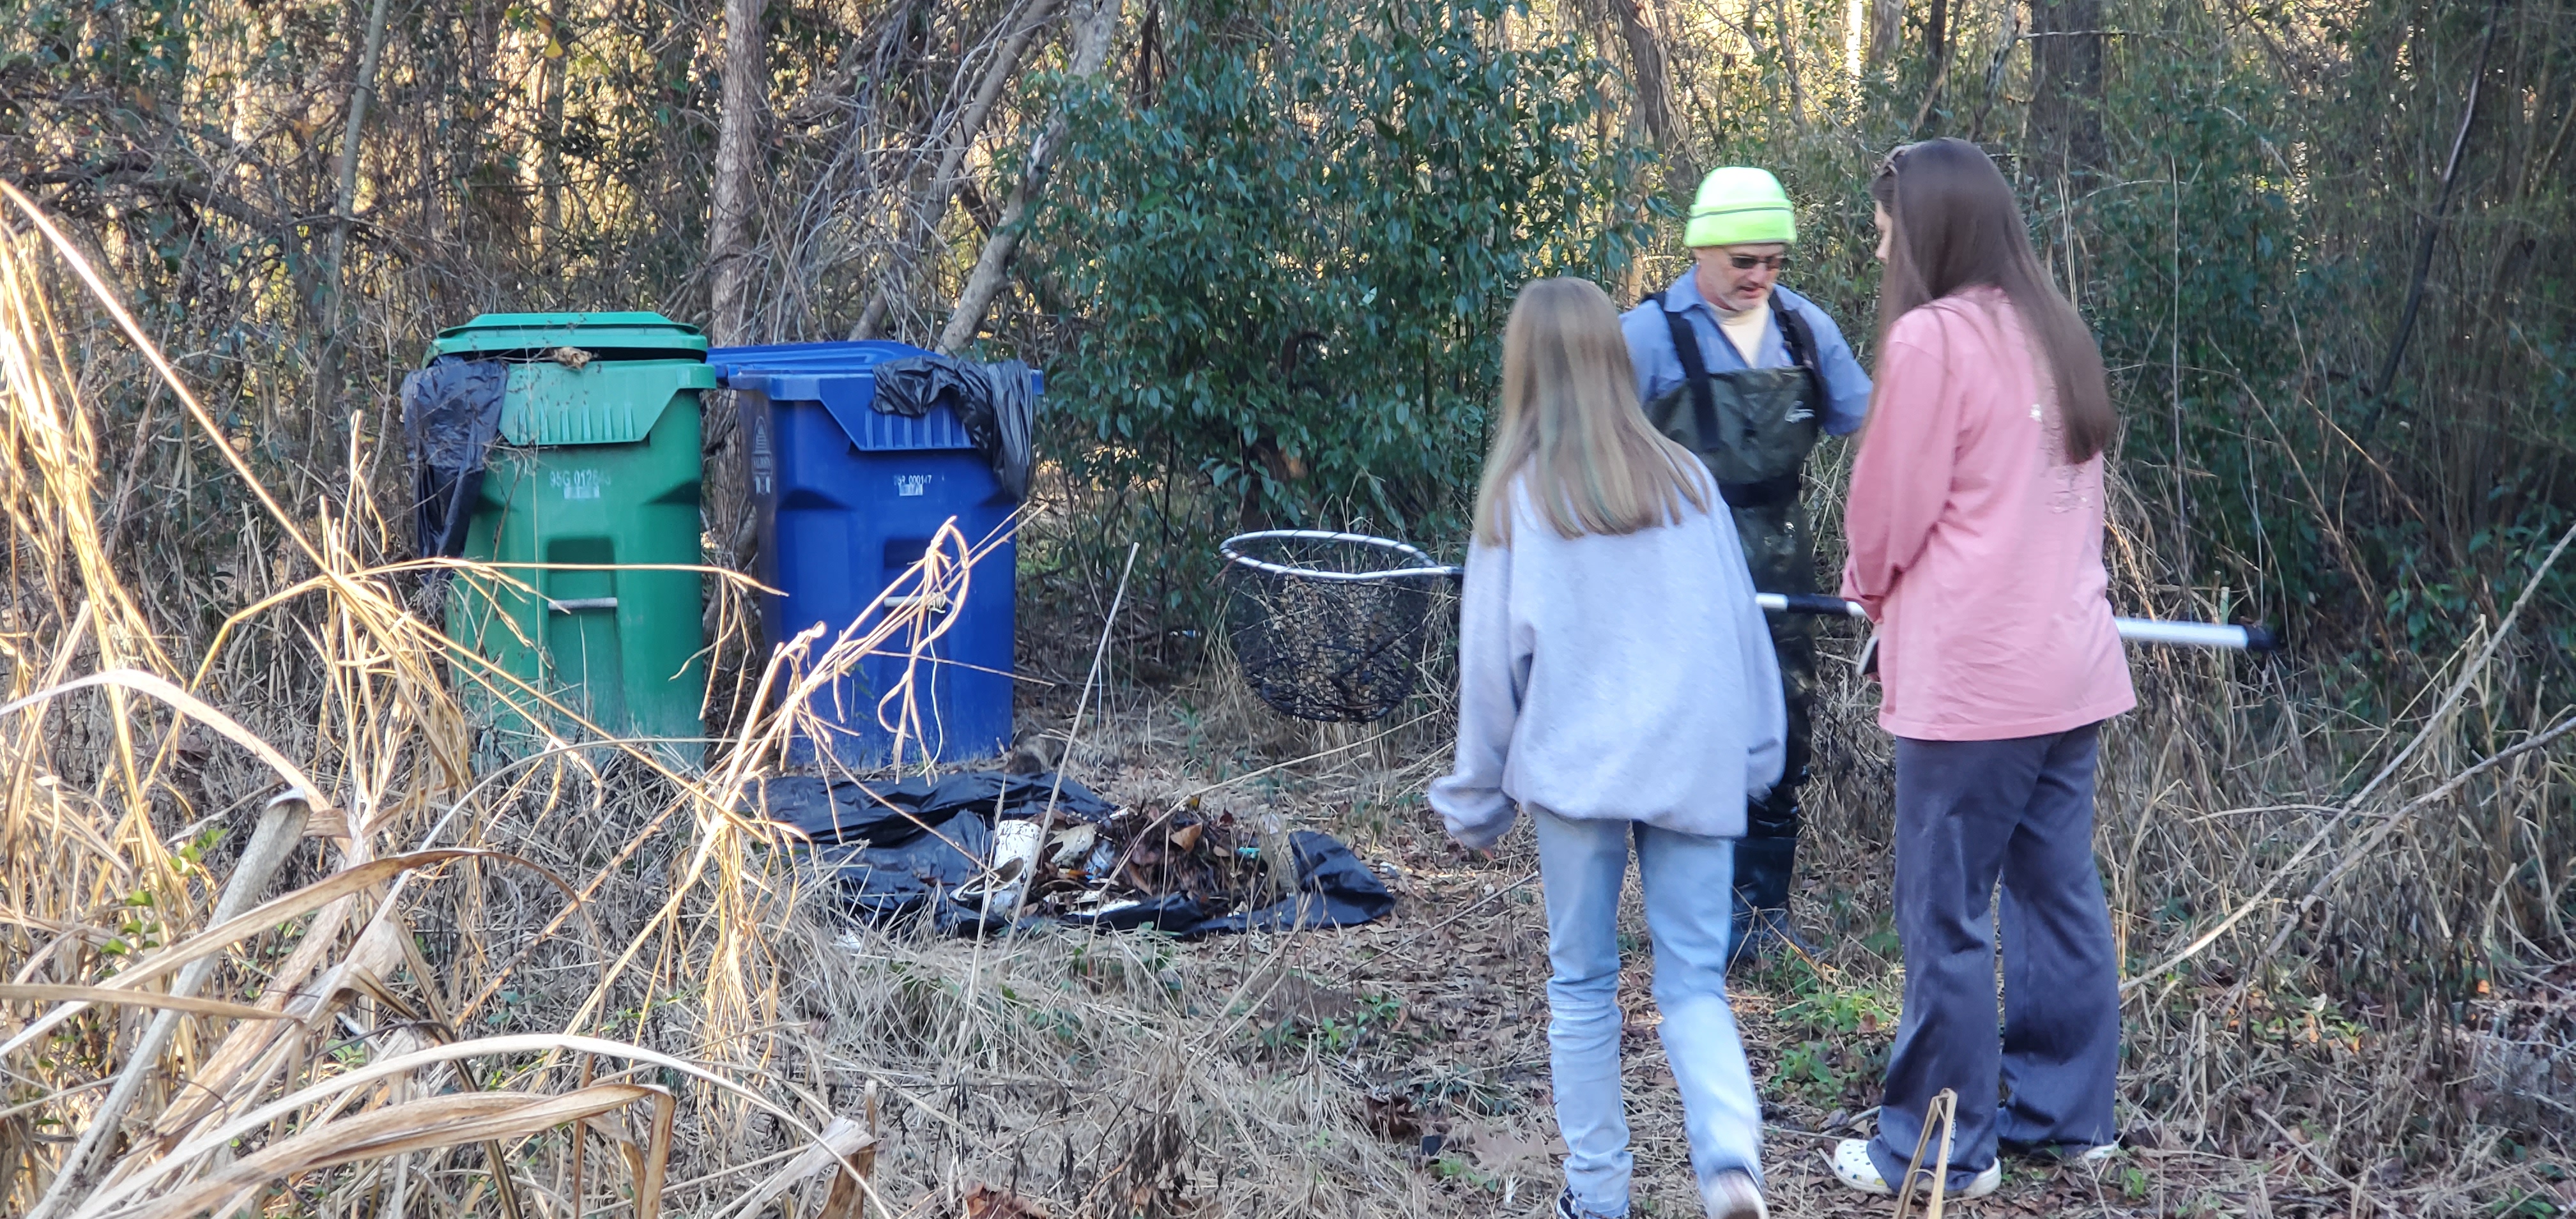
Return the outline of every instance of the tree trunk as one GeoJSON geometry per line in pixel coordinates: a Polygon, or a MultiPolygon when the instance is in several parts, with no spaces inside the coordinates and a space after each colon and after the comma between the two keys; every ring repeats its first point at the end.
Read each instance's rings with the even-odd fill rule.
{"type": "MultiPolygon", "coordinates": [[[[1025,173],[1010,195],[998,228],[987,243],[940,336],[937,349],[944,354],[959,351],[972,341],[992,301],[1006,283],[1008,266],[1030,208],[1043,185],[1048,166],[1065,137],[1066,119],[1060,110],[1052,116],[1031,147],[1025,173]]],[[[1071,76],[1074,83],[1086,82],[1099,72],[1120,13],[1122,0],[1090,0],[1078,22],[1071,76]]]]}
{"type": "Polygon", "coordinates": [[[1867,71],[1876,72],[1884,70],[1893,63],[1901,50],[1903,23],[1905,12],[1905,0],[1871,0],[1869,7],[1869,22],[1865,64],[1867,71]]]}
{"type": "Polygon", "coordinates": [[[540,86],[543,142],[540,160],[541,226],[538,236],[538,249],[551,263],[564,247],[561,239],[563,162],[562,157],[565,115],[565,70],[569,61],[568,0],[550,0],[546,22],[546,45],[542,50],[540,86]]]}
{"type": "Polygon", "coordinates": [[[1628,53],[1638,115],[1665,163],[1669,193],[1685,197],[1697,179],[1688,144],[1675,115],[1668,57],[1664,46],[1640,9],[1639,0],[1607,0],[1607,6],[1617,23],[1628,53]]]}
{"type": "Polygon", "coordinates": [[[2102,89],[2101,0],[2032,0],[2033,76],[2031,110],[2032,147],[2037,156],[2039,177],[2075,183],[2099,170],[2104,165],[2105,149],[2100,111],[2102,89]]]}
{"type": "Polygon", "coordinates": [[[762,21],[766,0],[725,0],[726,35],[720,120],[709,244],[711,279],[710,326],[712,342],[719,346],[742,344],[750,339],[749,296],[752,263],[749,241],[755,162],[765,90],[762,83],[762,21]]]}
{"type": "Polygon", "coordinates": [[[349,227],[353,224],[362,131],[374,91],[387,20],[387,0],[374,0],[350,100],[339,161],[327,262],[319,288],[328,298],[321,312],[325,338],[317,366],[316,401],[327,421],[337,417],[346,347],[346,309],[345,258],[349,227]]]}
{"type": "MultiPolygon", "coordinates": [[[[1796,45],[1796,37],[1788,0],[1774,0],[1780,46],[1790,94],[1791,118],[1803,119],[1804,109],[1803,89],[1796,45]]],[[[1936,7],[1942,0],[1935,0],[1936,7]]]]}

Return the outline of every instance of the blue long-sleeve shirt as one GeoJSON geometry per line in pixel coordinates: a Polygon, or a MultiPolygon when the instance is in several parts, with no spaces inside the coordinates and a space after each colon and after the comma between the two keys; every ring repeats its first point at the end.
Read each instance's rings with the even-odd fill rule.
{"type": "MultiPolygon", "coordinates": [[[[1856,432],[1865,420],[1873,384],[1832,319],[1812,302],[1784,287],[1775,289],[1774,308],[1795,308],[1815,338],[1817,362],[1829,397],[1822,413],[1823,431],[1837,436],[1856,432]]],[[[1640,402],[1649,402],[1684,382],[1685,375],[1659,301],[1651,299],[1622,315],[1622,326],[1637,377],[1640,402]]],[[[1703,364],[1712,374],[1749,367],[1735,347],[1720,331],[1717,311],[1698,293],[1695,269],[1685,272],[1662,298],[1686,318],[1701,347],[1703,364]]],[[[1768,326],[1755,368],[1780,368],[1792,366],[1775,316],[1768,326]]]]}

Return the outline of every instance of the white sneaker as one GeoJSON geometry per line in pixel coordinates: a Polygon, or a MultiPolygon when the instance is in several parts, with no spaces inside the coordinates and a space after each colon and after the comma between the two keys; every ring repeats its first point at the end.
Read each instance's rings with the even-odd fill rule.
{"type": "MultiPolygon", "coordinates": [[[[1868,1153],[1869,1141],[1864,1139],[1844,1139],[1838,1143],[1830,1159],[1835,1176],[1849,1188],[1864,1193],[1890,1197],[1894,1192],[1868,1153]]],[[[1990,1196],[2000,1187],[2002,1172],[1999,1161],[1979,1173],[1966,1188],[1948,1196],[1969,1200],[1990,1196]]]]}
{"type": "Polygon", "coordinates": [[[1749,1173],[1739,1170],[1730,1170],[1720,1174],[1705,1192],[1704,1202],[1709,1219],[1769,1219],[1769,1213],[1760,1188],[1749,1173]]]}

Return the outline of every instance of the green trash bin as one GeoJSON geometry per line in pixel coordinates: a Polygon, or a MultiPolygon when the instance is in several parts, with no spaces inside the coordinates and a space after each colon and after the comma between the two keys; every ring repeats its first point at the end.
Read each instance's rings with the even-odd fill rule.
{"type": "MultiPolygon", "coordinates": [[[[701,331],[650,312],[488,314],[439,333],[429,355],[508,362],[506,389],[499,424],[465,538],[464,558],[498,565],[511,580],[460,576],[449,593],[447,627],[452,638],[616,736],[700,738],[706,686],[701,573],[674,568],[700,565],[701,392],[717,385],[701,331]]],[[[495,727],[526,732],[530,724],[496,707],[495,727]]]]}

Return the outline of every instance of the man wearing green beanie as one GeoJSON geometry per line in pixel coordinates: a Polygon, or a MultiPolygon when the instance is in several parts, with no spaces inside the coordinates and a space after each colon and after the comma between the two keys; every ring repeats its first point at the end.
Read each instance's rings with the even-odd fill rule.
{"type": "MultiPolygon", "coordinates": [[[[1872,386],[1832,319],[1813,303],[1777,284],[1797,237],[1793,206],[1773,174],[1753,167],[1725,167],[1702,180],[1684,234],[1695,265],[1664,291],[1623,315],[1622,323],[1647,415],[1664,433],[1703,457],[1730,507],[1758,590],[1806,594],[1818,591],[1808,524],[1801,501],[1804,460],[1821,433],[1846,436],[1862,426],[1872,386]]],[[[1812,625],[1802,616],[1774,615],[1770,621],[1788,707],[1788,756],[1781,781],[1749,807],[1747,832],[1736,847],[1734,960],[1767,952],[1793,938],[1786,910],[1800,817],[1799,792],[1808,770],[1815,663],[1812,625]]]]}

